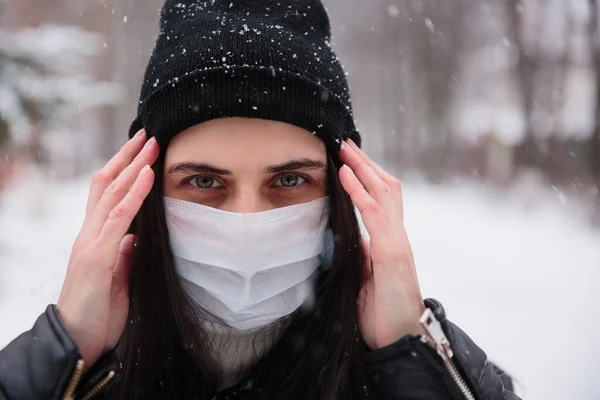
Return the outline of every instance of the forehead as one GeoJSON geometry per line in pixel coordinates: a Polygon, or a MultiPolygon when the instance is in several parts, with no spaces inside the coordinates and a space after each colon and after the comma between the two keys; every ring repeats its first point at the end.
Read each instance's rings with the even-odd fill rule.
{"type": "Polygon", "coordinates": [[[256,119],[238,118],[227,118],[207,122],[196,125],[176,135],[169,143],[166,154],[166,164],[188,161],[213,163],[225,167],[224,162],[230,168],[236,165],[250,165],[264,166],[282,163],[292,159],[305,158],[326,162],[326,152],[324,143],[317,137],[304,129],[282,122],[256,119]]]}

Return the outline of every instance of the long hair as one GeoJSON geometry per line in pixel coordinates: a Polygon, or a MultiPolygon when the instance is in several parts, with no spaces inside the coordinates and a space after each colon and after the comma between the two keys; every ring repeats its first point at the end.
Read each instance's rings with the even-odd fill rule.
{"type": "MultiPolygon", "coordinates": [[[[155,184],[139,212],[130,230],[138,237],[134,254],[130,284],[130,307],[127,325],[116,350],[122,368],[110,398],[122,400],[143,399],[169,399],[184,398],[211,399],[218,387],[221,378],[216,367],[207,355],[208,335],[191,315],[202,317],[203,311],[193,304],[183,291],[173,263],[163,203],[164,154],[155,164],[155,184]]],[[[331,269],[322,272],[316,282],[314,303],[310,308],[302,307],[292,314],[281,336],[256,367],[261,384],[260,399],[302,400],[306,399],[341,400],[374,399],[374,393],[369,392],[359,357],[367,350],[359,331],[357,316],[357,301],[362,279],[362,254],[358,221],[351,201],[339,182],[338,173],[341,163],[337,157],[329,156],[327,172],[328,193],[330,200],[330,226],[335,236],[335,254],[331,269]]]]}

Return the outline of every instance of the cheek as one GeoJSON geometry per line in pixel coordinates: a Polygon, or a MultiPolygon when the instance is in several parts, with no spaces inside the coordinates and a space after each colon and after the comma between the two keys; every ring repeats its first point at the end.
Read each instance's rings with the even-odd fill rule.
{"type": "Polygon", "coordinates": [[[165,177],[164,176],[163,183],[163,192],[164,196],[169,197],[177,198],[176,194],[177,192],[177,184],[171,180],[170,180],[165,177]]]}
{"type": "Polygon", "coordinates": [[[164,196],[176,199],[199,204],[215,208],[222,208],[222,204],[227,201],[227,198],[230,197],[228,191],[224,190],[219,190],[204,192],[199,190],[179,181],[175,182],[171,180],[170,182],[165,181],[163,188],[163,192],[164,196]]]}
{"type": "Polygon", "coordinates": [[[172,191],[171,186],[168,182],[164,181],[163,186],[163,195],[167,197],[173,197],[172,195],[172,191]]]}

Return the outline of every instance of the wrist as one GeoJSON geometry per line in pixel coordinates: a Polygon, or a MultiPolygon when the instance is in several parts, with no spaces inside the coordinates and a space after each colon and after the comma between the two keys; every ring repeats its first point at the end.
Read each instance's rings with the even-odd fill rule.
{"type": "Polygon", "coordinates": [[[76,324],[71,316],[59,300],[56,307],[56,311],[57,317],[60,323],[63,327],[66,333],[69,337],[75,344],[76,347],[79,354],[79,358],[83,361],[83,374],[91,367],[93,363],[88,354],[87,355],[82,342],[82,336],[77,328],[78,325],[76,324]]]}

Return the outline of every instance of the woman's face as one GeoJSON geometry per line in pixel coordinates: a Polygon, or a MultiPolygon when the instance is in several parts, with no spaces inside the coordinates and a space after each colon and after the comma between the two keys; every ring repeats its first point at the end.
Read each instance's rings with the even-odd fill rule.
{"type": "Polygon", "coordinates": [[[165,196],[208,206],[231,212],[244,213],[258,212],[311,201],[326,195],[326,152],[324,144],[318,137],[303,129],[286,123],[256,119],[228,118],[206,122],[192,127],[176,135],[168,145],[165,162],[164,191],[165,196]]]}

